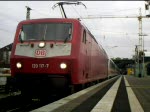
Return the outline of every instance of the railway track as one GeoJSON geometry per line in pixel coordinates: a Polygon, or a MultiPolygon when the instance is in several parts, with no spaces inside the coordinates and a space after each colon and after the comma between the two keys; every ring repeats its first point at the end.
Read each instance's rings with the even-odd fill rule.
{"type": "Polygon", "coordinates": [[[32,110],[40,107],[55,101],[59,99],[55,97],[54,97],[48,100],[44,100],[34,99],[31,100],[27,99],[20,95],[18,95],[12,96],[8,95],[4,98],[1,98],[0,101],[0,112],[25,112],[30,111],[32,110]]]}

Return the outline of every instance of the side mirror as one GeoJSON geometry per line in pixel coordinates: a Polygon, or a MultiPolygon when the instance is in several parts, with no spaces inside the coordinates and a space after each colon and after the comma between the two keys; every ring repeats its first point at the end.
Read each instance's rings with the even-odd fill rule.
{"type": "Polygon", "coordinates": [[[19,40],[22,44],[23,43],[24,37],[24,32],[22,30],[19,36],[19,40]]]}

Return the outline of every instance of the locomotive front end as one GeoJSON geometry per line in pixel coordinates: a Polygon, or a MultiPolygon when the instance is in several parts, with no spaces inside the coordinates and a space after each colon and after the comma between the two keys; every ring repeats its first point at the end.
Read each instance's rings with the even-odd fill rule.
{"type": "Polygon", "coordinates": [[[21,91],[23,92],[27,92],[27,90],[38,93],[37,92],[37,90],[43,91],[46,90],[50,90],[51,92],[57,90],[64,90],[65,85],[68,85],[71,72],[71,61],[72,61],[71,57],[72,45],[71,41],[72,37],[72,23],[65,22],[61,21],[57,21],[57,22],[47,20],[43,21],[38,20],[32,21],[34,20],[29,20],[29,22],[21,22],[18,26],[15,38],[12,52],[11,57],[11,67],[12,75],[13,77],[14,75],[16,84],[21,91]]]}

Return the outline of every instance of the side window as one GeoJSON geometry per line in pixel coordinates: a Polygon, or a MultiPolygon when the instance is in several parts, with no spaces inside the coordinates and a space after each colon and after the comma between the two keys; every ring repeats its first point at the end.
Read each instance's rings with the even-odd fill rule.
{"type": "Polygon", "coordinates": [[[83,33],[83,37],[82,42],[86,44],[86,31],[84,29],[83,33]]]}

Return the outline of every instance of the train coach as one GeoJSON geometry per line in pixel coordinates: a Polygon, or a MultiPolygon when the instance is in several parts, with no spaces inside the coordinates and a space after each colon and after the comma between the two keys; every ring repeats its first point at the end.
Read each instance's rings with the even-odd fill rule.
{"type": "Polygon", "coordinates": [[[18,24],[15,36],[11,54],[11,74],[14,79],[13,83],[22,91],[22,93],[29,94],[27,93],[33,94],[42,93],[46,94],[53,93],[62,93],[63,90],[65,92],[69,90],[73,90],[73,88],[77,88],[88,83],[107,78],[108,76],[108,57],[104,49],[99,45],[94,37],[86,27],[77,19],[70,19],[54,18],[48,19],[39,19],[27,20],[23,21],[18,24]]]}
{"type": "Polygon", "coordinates": [[[109,58],[108,61],[108,78],[113,77],[120,74],[119,72],[119,68],[117,66],[113,61],[113,60],[109,58]]]}

